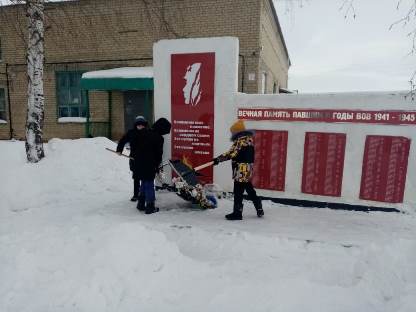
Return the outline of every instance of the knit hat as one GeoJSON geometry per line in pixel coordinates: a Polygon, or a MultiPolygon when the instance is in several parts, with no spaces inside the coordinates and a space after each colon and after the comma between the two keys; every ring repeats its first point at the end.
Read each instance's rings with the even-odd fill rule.
{"type": "Polygon", "coordinates": [[[165,135],[170,133],[171,128],[171,124],[167,119],[162,117],[163,118],[160,118],[153,124],[152,129],[154,130],[161,135],[165,135]]]}
{"type": "Polygon", "coordinates": [[[137,116],[135,119],[135,126],[141,125],[143,126],[147,126],[148,123],[146,119],[144,118],[146,117],[141,116],[137,116]]]}
{"type": "Polygon", "coordinates": [[[233,134],[241,132],[246,130],[245,125],[243,120],[237,120],[230,128],[230,132],[233,134]]]}

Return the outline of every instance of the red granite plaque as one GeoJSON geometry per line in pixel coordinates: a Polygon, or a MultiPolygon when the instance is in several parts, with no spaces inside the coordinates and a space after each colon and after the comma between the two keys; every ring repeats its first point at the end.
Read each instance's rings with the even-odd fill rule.
{"type": "Polygon", "coordinates": [[[368,135],[366,139],[365,147],[362,170],[360,195],[360,199],[394,203],[402,203],[403,201],[410,145],[410,139],[404,137],[386,136],[368,135]]]}
{"type": "Polygon", "coordinates": [[[307,132],[305,136],[303,169],[302,182],[302,192],[309,194],[331,196],[341,196],[342,181],[346,139],[346,134],[342,133],[329,133],[307,132]]]}
{"type": "Polygon", "coordinates": [[[253,178],[252,181],[255,188],[266,189],[271,190],[284,191],[285,185],[286,162],[287,152],[288,131],[282,131],[257,130],[255,134],[255,158],[253,178]]]}

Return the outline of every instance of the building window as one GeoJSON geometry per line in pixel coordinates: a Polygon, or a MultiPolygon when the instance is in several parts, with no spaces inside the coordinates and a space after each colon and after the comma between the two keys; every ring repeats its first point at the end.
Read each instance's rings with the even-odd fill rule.
{"type": "Polygon", "coordinates": [[[58,114],[58,118],[65,117],[86,117],[86,108],[85,101],[82,100],[82,96],[80,84],[81,80],[82,72],[59,72],[56,74],[57,94],[58,114]]]}
{"type": "Polygon", "coordinates": [[[6,101],[5,90],[4,88],[0,88],[0,120],[6,121],[6,101]]]}
{"type": "Polygon", "coordinates": [[[262,72],[261,75],[261,94],[266,94],[267,82],[267,74],[266,72],[262,72]]]}

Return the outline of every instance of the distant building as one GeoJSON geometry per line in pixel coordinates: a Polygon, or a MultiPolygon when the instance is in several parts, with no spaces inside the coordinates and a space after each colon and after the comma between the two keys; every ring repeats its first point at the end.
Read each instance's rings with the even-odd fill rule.
{"type": "MultiPolygon", "coordinates": [[[[153,120],[153,84],[145,82],[138,87],[126,88],[113,83],[109,89],[98,85],[90,87],[88,105],[81,89],[81,76],[84,72],[126,67],[152,67],[152,47],[154,42],[161,39],[224,36],[237,36],[240,42],[239,91],[247,93],[278,93],[281,88],[286,90],[290,60],[272,0],[165,0],[79,0],[46,4],[46,23],[45,46],[46,56],[45,73],[45,109],[44,136],[45,140],[55,137],[66,138],[79,138],[89,135],[110,137],[116,140],[130,126],[134,115],[140,113],[153,120]],[[87,125],[84,120],[89,113],[91,122],[87,125]]],[[[27,87],[25,56],[26,17],[24,5],[0,6],[0,139],[24,138],[27,101],[26,93],[27,87]]]]}

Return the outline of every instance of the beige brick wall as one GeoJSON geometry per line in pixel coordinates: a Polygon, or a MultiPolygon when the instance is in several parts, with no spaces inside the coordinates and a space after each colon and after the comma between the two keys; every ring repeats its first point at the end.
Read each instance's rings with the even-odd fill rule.
{"type": "MultiPolygon", "coordinates": [[[[260,45],[262,46],[260,62],[259,63],[259,76],[262,72],[266,72],[267,78],[266,93],[272,93],[275,82],[278,90],[279,87],[288,88],[288,78],[289,60],[284,47],[282,39],[279,35],[279,32],[276,23],[274,22],[273,9],[270,5],[270,1],[266,0],[262,0],[261,14],[260,39],[260,45]]],[[[261,82],[259,79],[259,89],[261,86],[261,82]]]]}
{"type": "MultiPolygon", "coordinates": [[[[59,3],[48,3],[46,11],[46,23],[45,46],[47,64],[45,68],[45,112],[44,135],[46,140],[53,137],[70,138],[85,137],[85,125],[77,123],[57,123],[57,112],[55,76],[56,71],[69,71],[76,70],[85,71],[127,66],[151,66],[152,60],[127,60],[141,58],[151,58],[153,42],[166,38],[177,38],[223,36],[237,36],[240,41],[240,53],[245,59],[245,70],[240,56],[239,90],[249,93],[258,93],[260,66],[270,67],[270,71],[284,87],[287,83],[287,67],[274,65],[281,52],[278,39],[273,40],[268,44],[261,27],[268,29],[268,36],[274,36],[272,22],[266,18],[267,9],[262,0],[154,0],[150,1],[138,0],[82,0],[59,3]],[[92,60],[114,60],[110,61],[84,63],[92,60]],[[249,80],[249,73],[255,73],[255,80],[249,80]],[[265,48],[259,53],[261,44],[265,48]],[[244,87],[241,83],[244,74],[244,87]],[[279,73],[286,69],[286,73],[279,73]]],[[[10,63],[11,79],[10,92],[14,133],[16,138],[24,138],[24,128],[26,116],[26,78],[24,65],[17,65],[25,62],[25,48],[24,37],[26,21],[23,5],[0,8],[0,36],[2,40],[4,59],[0,66],[0,72],[4,71],[4,63],[10,63]]],[[[122,92],[115,92],[113,96],[112,129],[112,137],[117,140],[124,131],[124,107],[122,92]]],[[[91,116],[94,121],[104,121],[108,118],[107,101],[107,94],[103,92],[92,92],[90,98],[91,116]]],[[[0,125],[0,138],[8,137],[9,130],[5,131],[0,125]]]]}

